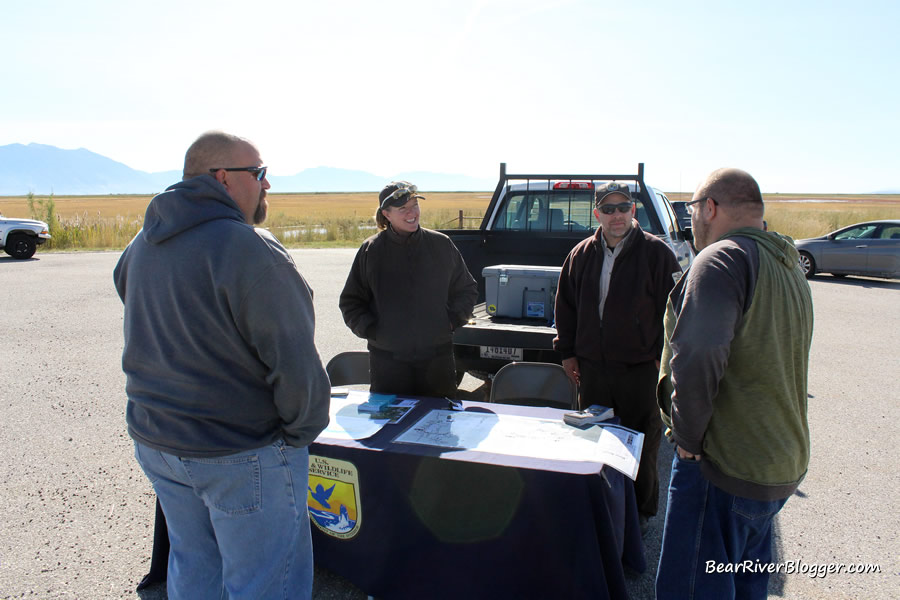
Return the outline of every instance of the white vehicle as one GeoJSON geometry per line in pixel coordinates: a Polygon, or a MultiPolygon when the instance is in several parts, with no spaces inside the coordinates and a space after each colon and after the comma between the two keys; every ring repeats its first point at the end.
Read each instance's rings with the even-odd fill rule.
{"type": "Polygon", "coordinates": [[[532,318],[496,318],[487,310],[485,269],[492,266],[561,267],[570,249],[595,232],[598,225],[593,215],[596,189],[603,184],[615,181],[626,187],[635,205],[635,217],[643,230],[658,237],[669,245],[683,270],[688,268],[694,259],[691,230],[681,227],[666,194],[644,183],[644,164],[639,162],[636,174],[507,174],[505,163],[501,163],[499,181],[478,229],[442,229],[455,243],[479,287],[479,298],[469,323],[455,330],[453,340],[458,379],[467,371],[480,378],[487,378],[511,361],[561,363],[561,358],[551,345],[556,332],[552,314],[543,314],[543,320],[532,318]]]}
{"type": "MultiPolygon", "coordinates": [[[[594,190],[609,180],[597,179],[605,176],[572,176],[567,180],[539,180],[505,185],[486,215],[487,229],[497,231],[523,231],[549,234],[558,237],[567,234],[573,239],[571,246],[592,233],[598,227],[593,215],[595,204],[594,190]],[[594,177],[594,180],[573,180],[577,177],[594,177]]],[[[686,234],[668,199],[663,192],[645,184],[643,180],[643,164],[639,164],[639,174],[630,177],[637,178],[632,182],[622,182],[636,205],[635,218],[645,232],[654,234],[669,245],[683,269],[689,267],[695,256],[689,241],[693,238],[686,234]]]]}
{"type": "Polygon", "coordinates": [[[0,247],[9,255],[17,259],[27,259],[33,256],[37,247],[51,238],[48,224],[41,221],[28,219],[8,218],[0,216],[0,247]]]}

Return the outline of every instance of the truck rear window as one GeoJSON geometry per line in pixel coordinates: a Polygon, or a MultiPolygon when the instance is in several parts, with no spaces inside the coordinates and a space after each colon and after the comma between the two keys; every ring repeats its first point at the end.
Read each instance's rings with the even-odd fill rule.
{"type": "MultiPolygon", "coordinates": [[[[589,233],[596,229],[597,224],[593,214],[593,190],[537,190],[535,191],[510,191],[502,209],[495,220],[493,229],[500,230],[537,231],[553,232],[574,231],[589,233]]],[[[658,233],[652,225],[642,202],[637,200],[636,218],[644,230],[654,234],[658,233]]]]}

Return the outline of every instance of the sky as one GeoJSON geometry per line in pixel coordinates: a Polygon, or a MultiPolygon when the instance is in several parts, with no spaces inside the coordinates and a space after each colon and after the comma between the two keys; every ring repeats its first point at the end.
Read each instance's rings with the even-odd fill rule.
{"type": "Polygon", "coordinates": [[[646,183],[669,192],[692,192],[709,172],[724,165],[750,171],[766,193],[867,193],[900,189],[900,1],[675,1],[609,2],[605,0],[254,0],[110,0],[0,0],[0,145],[35,142],[69,149],[84,148],[147,172],[181,169],[185,149],[202,132],[218,128],[253,140],[273,174],[291,175],[318,165],[360,170],[388,177],[399,172],[422,171],[462,174],[494,180],[503,161],[511,173],[632,173],[644,162],[646,183]]]}

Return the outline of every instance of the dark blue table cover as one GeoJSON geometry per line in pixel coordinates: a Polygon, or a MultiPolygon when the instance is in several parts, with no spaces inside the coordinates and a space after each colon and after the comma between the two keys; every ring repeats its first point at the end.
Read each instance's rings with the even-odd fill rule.
{"type": "MultiPolygon", "coordinates": [[[[447,407],[447,401],[420,397],[418,406],[398,424],[388,425],[368,440],[340,440],[321,437],[309,447],[311,455],[351,462],[357,470],[360,499],[360,529],[351,539],[339,539],[312,527],[315,563],[346,578],[369,595],[384,599],[499,598],[627,598],[623,565],[642,573],[646,568],[632,481],[613,469],[595,463],[544,460],[392,442],[430,410],[447,407]]],[[[464,401],[465,410],[562,419],[563,410],[464,401]]]]}

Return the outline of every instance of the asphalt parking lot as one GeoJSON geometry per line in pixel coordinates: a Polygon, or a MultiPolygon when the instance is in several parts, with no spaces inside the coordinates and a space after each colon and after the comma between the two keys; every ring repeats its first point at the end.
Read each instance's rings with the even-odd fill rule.
{"type": "MultiPolygon", "coordinates": [[[[112,271],[119,253],[38,253],[33,260],[19,261],[0,256],[0,578],[0,598],[165,598],[164,590],[134,591],[148,567],[152,540],[153,492],[134,461],[124,422],[124,377],[120,370],[122,308],[112,285],[112,271]]],[[[809,475],[777,518],[777,559],[799,570],[822,569],[818,565],[878,564],[879,574],[830,573],[813,577],[809,572],[774,576],[770,588],[770,598],[900,598],[900,548],[896,441],[900,416],[900,282],[823,276],[811,281],[816,319],[809,381],[809,413],[813,447],[809,475]]],[[[315,291],[317,343],[324,362],[340,351],[366,347],[344,327],[336,302],[355,250],[299,250],[291,252],[315,291]]],[[[315,598],[365,598],[365,594],[339,578],[317,570],[315,598]]],[[[647,539],[647,558],[653,572],[658,556],[662,519],[660,515],[647,539]]],[[[652,598],[652,572],[631,578],[633,598],[652,598]]],[[[663,444],[661,487],[666,488],[671,451],[663,444]]],[[[471,398],[478,398],[480,382],[467,377],[462,385],[471,398]]]]}

